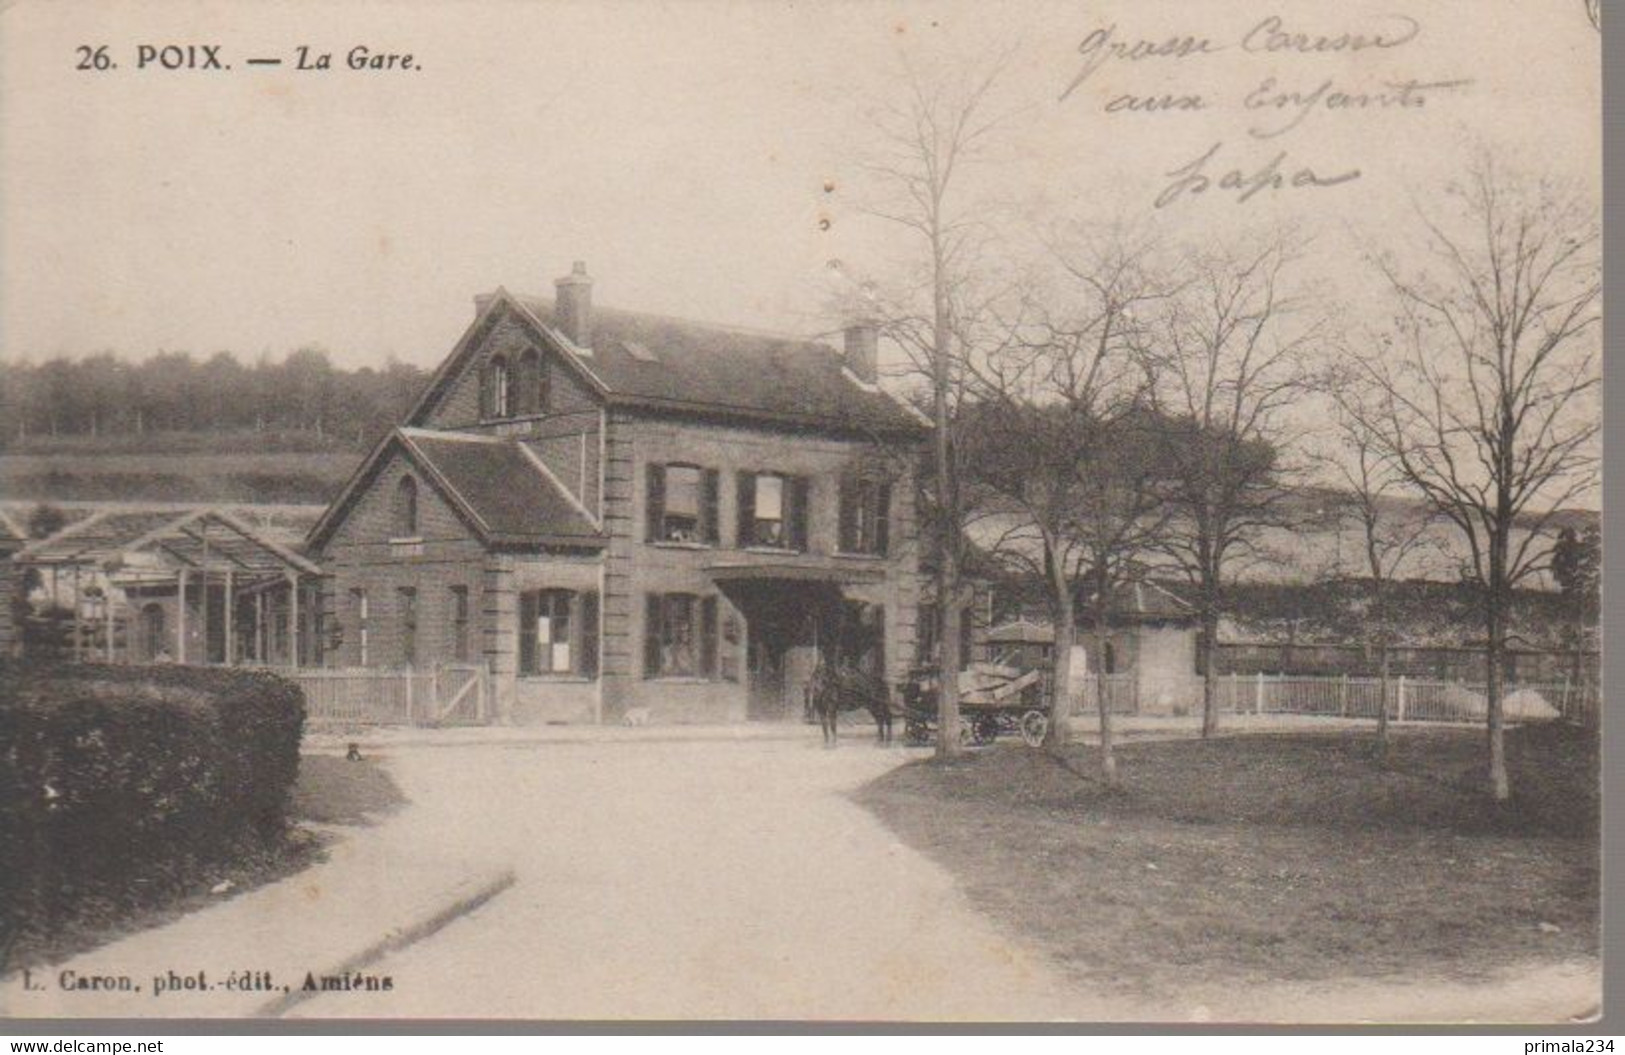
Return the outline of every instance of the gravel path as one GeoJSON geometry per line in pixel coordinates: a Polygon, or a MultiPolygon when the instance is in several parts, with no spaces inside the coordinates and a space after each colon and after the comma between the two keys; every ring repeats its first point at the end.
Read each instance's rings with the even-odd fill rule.
{"type": "Polygon", "coordinates": [[[509,854],[519,878],[514,888],[424,942],[366,970],[392,976],[391,992],[331,994],[301,1004],[294,1015],[376,1017],[866,1019],[1090,1019],[1134,1014],[1085,999],[1043,961],[998,932],[966,902],[940,867],[898,843],[885,828],[842,794],[911,755],[850,740],[828,752],[811,742],[678,743],[395,749],[388,763],[415,806],[397,820],[398,835],[484,859],[509,854]]]}

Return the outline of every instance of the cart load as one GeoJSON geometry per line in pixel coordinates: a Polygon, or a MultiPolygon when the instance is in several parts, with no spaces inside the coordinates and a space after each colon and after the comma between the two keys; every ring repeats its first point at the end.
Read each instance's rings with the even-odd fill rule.
{"type": "MultiPolygon", "coordinates": [[[[1042,743],[1049,725],[1049,704],[1043,672],[988,663],[972,663],[959,676],[961,742],[982,745],[994,742],[1000,734],[1018,735],[1032,747],[1042,743]]],[[[902,691],[905,713],[905,735],[909,743],[920,744],[929,742],[936,732],[939,692],[938,674],[935,668],[917,668],[905,684],[902,691]]]]}

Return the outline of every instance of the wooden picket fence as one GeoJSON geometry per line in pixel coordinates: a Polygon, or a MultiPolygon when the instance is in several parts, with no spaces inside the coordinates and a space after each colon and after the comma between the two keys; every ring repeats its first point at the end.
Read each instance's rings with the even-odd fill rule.
{"type": "MultiPolygon", "coordinates": [[[[1222,713],[1261,715],[1291,715],[1375,719],[1385,702],[1389,719],[1398,722],[1480,722],[1486,718],[1487,698],[1484,684],[1394,676],[1389,680],[1385,699],[1380,677],[1256,675],[1223,674],[1217,681],[1218,704],[1222,713]]],[[[1514,682],[1506,685],[1504,711],[1508,721],[1562,720],[1594,727],[1600,720],[1600,694],[1595,684],[1578,685],[1566,681],[1514,682]]],[[[1106,697],[1113,714],[1141,714],[1139,680],[1132,675],[1117,674],[1106,676],[1106,697]]],[[[1073,713],[1098,712],[1099,685],[1092,675],[1073,691],[1073,713]]],[[[1203,695],[1203,679],[1193,676],[1185,680],[1178,693],[1191,713],[1199,712],[1203,695]]]]}
{"type": "Polygon", "coordinates": [[[488,724],[492,713],[491,680],[488,669],[482,665],[441,665],[430,669],[312,668],[278,671],[299,684],[306,694],[307,720],[315,725],[385,725],[440,726],[488,724]]]}

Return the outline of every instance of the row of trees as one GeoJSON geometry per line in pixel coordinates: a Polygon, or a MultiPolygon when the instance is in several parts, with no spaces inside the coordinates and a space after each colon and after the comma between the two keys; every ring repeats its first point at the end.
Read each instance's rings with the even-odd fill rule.
{"type": "Polygon", "coordinates": [[[347,443],[364,444],[400,420],[424,385],[425,375],[419,368],[398,362],[352,370],[337,369],[322,348],[302,348],[277,361],[263,358],[249,366],[224,350],[200,361],[187,353],[161,352],[134,364],[108,351],[76,359],[57,358],[38,363],[0,361],[0,418],[5,424],[0,444],[13,445],[46,436],[139,436],[151,433],[256,430],[301,431],[347,443]]]}
{"type": "MultiPolygon", "coordinates": [[[[937,422],[937,442],[921,498],[939,549],[937,597],[959,598],[958,569],[967,537],[1044,584],[1055,632],[1053,748],[1063,742],[1077,601],[1109,597],[1116,585],[1150,573],[1183,575],[1201,622],[1200,648],[1215,642],[1227,583],[1252,562],[1268,558],[1261,541],[1272,528],[1292,528],[1293,491],[1332,476],[1350,496],[1344,514],[1361,528],[1373,632],[1384,655],[1393,637],[1387,590],[1424,546],[1432,523],[1394,514],[1397,496],[1418,499],[1460,535],[1464,578],[1480,596],[1487,644],[1487,784],[1496,800],[1509,797],[1502,731],[1507,611],[1515,587],[1552,568],[1557,537],[1552,517],[1596,486],[1600,216],[1595,201],[1551,182],[1504,170],[1486,153],[1464,181],[1419,204],[1408,241],[1372,251],[1366,264],[1387,290],[1384,326],[1341,325],[1303,281],[1300,251],[1289,238],[1266,235],[1220,247],[1170,245],[1135,227],[1051,225],[1032,239],[1038,249],[1017,263],[978,210],[962,204],[955,181],[980,160],[1001,119],[988,113],[993,74],[911,82],[906,106],[880,114],[877,214],[914,234],[922,265],[887,286],[871,283],[848,309],[877,317],[908,355],[937,422]]],[[[940,727],[957,729],[957,634],[944,625],[940,727]]],[[[1216,663],[1205,662],[1203,735],[1219,726],[1216,663]]],[[[1109,708],[1100,707],[1102,773],[1116,780],[1109,708]]],[[[938,753],[957,754],[956,738],[941,736],[938,753]]]]}

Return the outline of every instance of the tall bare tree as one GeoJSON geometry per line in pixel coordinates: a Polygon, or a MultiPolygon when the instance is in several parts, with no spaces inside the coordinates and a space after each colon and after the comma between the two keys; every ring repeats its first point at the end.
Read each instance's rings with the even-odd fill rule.
{"type": "Polygon", "coordinates": [[[1156,390],[1162,412],[1182,423],[1183,435],[1170,445],[1172,518],[1162,534],[1161,551],[1190,582],[1200,623],[1199,655],[1204,667],[1202,736],[1211,736],[1218,729],[1218,676],[1215,650],[1226,582],[1241,567],[1262,557],[1260,534],[1290,521],[1288,477],[1282,454],[1294,438],[1288,411],[1312,383],[1310,352],[1324,325],[1290,284],[1296,253],[1285,240],[1277,239],[1245,250],[1191,251],[1183,267],[1187,282],[1161,318],[1147,366],[1157,374],[1156,390]]]}
{"type": "Polygon", "coordinates": [[[955,365],[966,357],[956,338],[964,323],[961,300],[972,281],[978,246],[985,234],[957,191],[967,168],[987,158],[987,142],[1006,116],[995,112],[990,99],[1006,61],[1003,55],[975,69],[931,77],[910,66],[905,67],[902,102],[881,108],[873,120],[879,145],[867,168],[885,185],[889,200],[872,203],[867,211],[912,232],[925,255],[924,286],[929,305],[927,337],[919,343],[928,361],[932,395],[934,508],[937,531],[936,593],[939,616],[939,699],[937,755],[946,758],[960,754],[961,744],[952,731],[959,728],[960,605],[963,534],[955,450],[951,440],[955,365]]]}
{"type": "Polygon", "coordinates": [[[1588,194],[1503,170],[1486,153],[1460,184],[1417,210],[1424,256],[1409,268],[1390,253],[1376,259],[1399,308],[1390,344],[1356,361],[1374,403],[1360,421],[1416,492],[1461,532],[1468,549],[1467,577],[1481,593],[1486,634],[1488,786],[1497,802],[1510,797],[1503,733],[1504,670],[1509,609],[1515,586],[1550,567],[1554,516],[1596,486],[1600,421],[1598,343],[1601,289],[1600,208],[1588,194]]]}

